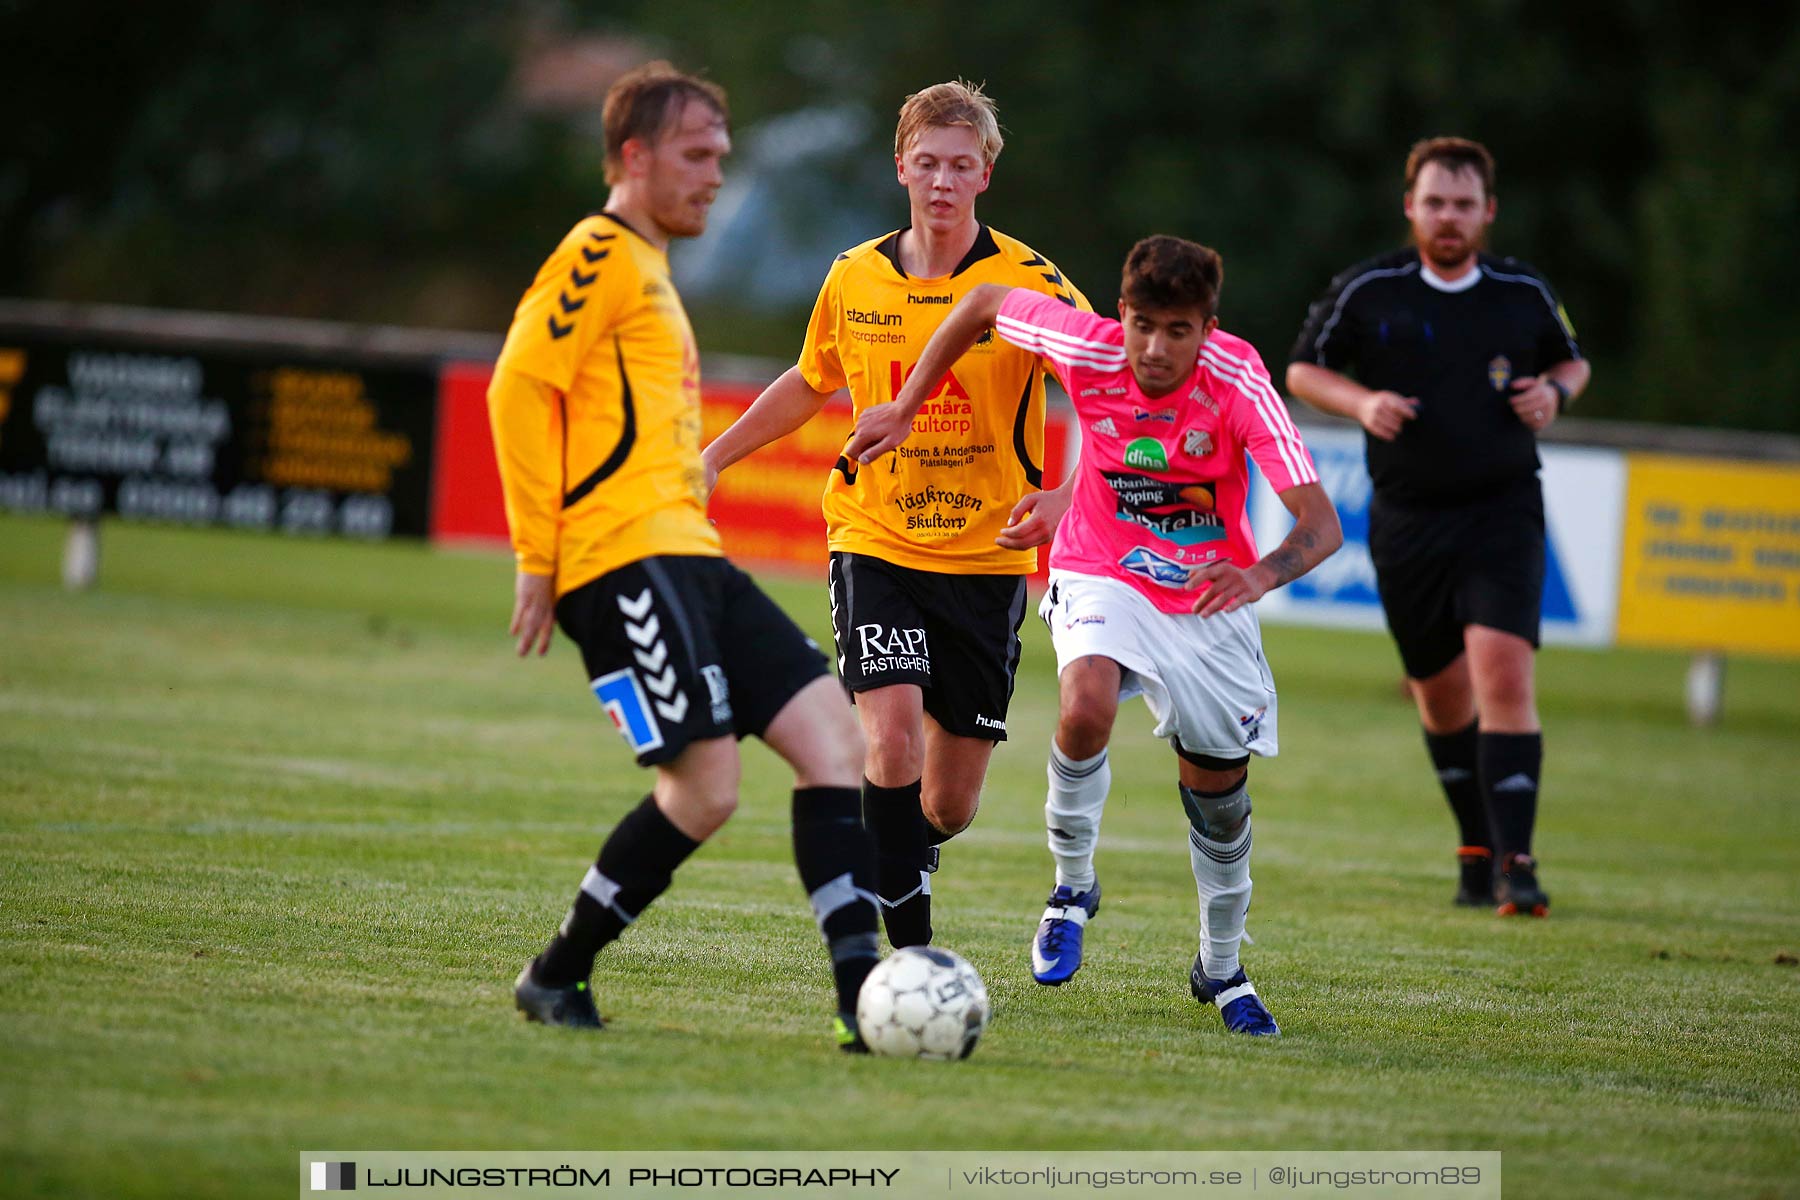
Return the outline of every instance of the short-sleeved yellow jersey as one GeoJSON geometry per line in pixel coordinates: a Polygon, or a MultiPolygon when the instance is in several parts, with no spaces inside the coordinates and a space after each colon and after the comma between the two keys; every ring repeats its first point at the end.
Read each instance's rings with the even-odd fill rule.
{"type": "MultiPolygon", "coordinates": [[[[1036,567],[1036,550],[1013,551],[994,544],[1018,498],[1042,484],[1045,364],[987,332],[955,365],[921,410],[909,440],[896,451],[867,466],[840,458],[828,477],[823,500],[830,550],[866,554],[905,567],[948,574],[1025,574],[1036,567]]],[[[982,225],[968,256],[947,276],[931,279],[909,277],[899,263],[899,231],[857,246],[837,258],[819,293],[798,365],[809,386],[820,392],[848,386],[856,412],[894,398],[931,337],[957,300],[982,282],[1029,288],[1088,310],[1087,299],[1046,259],[1021,242],[982,225]]]]}
{"type": "Polygon", "coordinates": [[[720,555],[720,540],[706,517],[700,449],[701,411],[699,358],[691,326],[671,281],[666,255],[612,214],[600,213],[577,224],[547,260],[518,306],[489,390],[489,406],[512,537],[521,571],[555,575],[558,596],[630,562],[654,555],[720,555]]]}

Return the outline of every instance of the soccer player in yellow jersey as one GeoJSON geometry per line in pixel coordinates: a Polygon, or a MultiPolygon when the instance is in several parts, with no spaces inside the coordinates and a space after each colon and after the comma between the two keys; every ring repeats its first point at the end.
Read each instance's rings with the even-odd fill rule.
{"type": "MultiPolygon", "coordinates": [[[[853,695],[870,750],[863,792],[864,819],[875,839],[883,919],[895,947],[930,942],[930,880],[940,844],[970,824],[994,744],[1004,739],[1025,607],[1025,580],[1067,503],[1067,490],[1041,494],[1046,363],[994,337],[990,331],[944,375],[917,416],[910,445],[867,467],[841,457],[829,474],[822,502],[828,528],[831,605],[841,681],[853,695]]],[[[959,81],[934,85],[907,97],[894,138],[896,172],[910,199],[910,225],[840,254],[822,286],[798,361],[704,452],[710,481],[737,460],[804,424],[839,387],[848,387],[857,413],[893,399],[935,330],[957,300],[982,282],[1029,288],[1086,310],[1087,300],[1041,254],[976,220],[975,200],[987,187],[1002,144],[994,103],[977,88],[959,81]]]]}
{"type": "Polygon", "coordinates": [[[511,630],[521,655],[546,652],[557,622],[579,648],[593,693],[655,781],[651,794],[613,829],[584,878],[561,928],[515,981],[515,1002],[528,1018],[559,1026],[601,1027],[588,984],[597,954],[669,886],[674,870],[734,812],[739,782],[738,737],[758,735],[794,768],[793,837],[797,865],[834,963],[840,1047],[864,1051],[853,1024],[857,992],[878,956],[872,851],[859,814],[864,739],[819,650],[723,554],[704,510],[698,354],[686,315],[670,280],[665,250],[672,239],[702,233],[730,144],[725,93],[715,85],[654,62],[624,75],[606,97],[603,116],[609,196],[604,211],[578,223],[551,255],[517,308],[489,393],[490,412],[518,566],[511,630]]]}

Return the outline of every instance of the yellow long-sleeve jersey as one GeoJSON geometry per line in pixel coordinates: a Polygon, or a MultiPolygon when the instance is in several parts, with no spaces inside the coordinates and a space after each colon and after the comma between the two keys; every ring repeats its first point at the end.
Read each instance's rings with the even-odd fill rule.
{"type": "MultiPolygon", "coordinates": [[[[1042,484],[1046,366],[1038,356],[995,337],[990,329],[953,367],[922,408],[907,444],[864,467],[841,458],[828,476],[822,503],[830,549],[870,555],[898,565],[946,574],[1025,574],[1036,568],[1037,551],[1004,549],[995,544],[1017,499],[1042,484]]],[[[948,276],[932,279],[909,277],[899,261],[897,231],[840,254],[821,288],[797,365],[806,382],[818,392],[848,387],[856,412],[894,398],[930,338],[958,300],[976,285],[991,282],[1038,291],[1085,310],[1088,300],[1047,260],[1020,241],[982,225],[970,253],[948,276]]]]}
{"type": "Polygon", "coordinates": [[[704,475],[700,457],[701,406],[699,356],[689,321],[671,281],[666,255],[616,216],[602,212],[577,224],[545,262],[516,309],[487,397],[511,535],[520,571],[555,576],[558,597],[620,566],[653,555],[721,555],[720,540],[705,515],[704,475]]]}

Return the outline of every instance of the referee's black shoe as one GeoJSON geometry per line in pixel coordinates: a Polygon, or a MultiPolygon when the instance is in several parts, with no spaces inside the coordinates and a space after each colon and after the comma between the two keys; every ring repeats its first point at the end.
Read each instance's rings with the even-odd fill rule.
{"type": "Polygon", "coordinates": [[[1547,917],[1549,913],[1549,898],[1539,885],[1536,876],[1536,860],[1528,854],[1511,854],[1505,860],[1500,878],[1495,888],[1496,912],[1501,916],[1518,915],[1540,917],[1547,917]]]}
{"type": "Polygon", "coordinates": [[[587,982],[583,980],[566,987],[552,987],[537,982],[532,975],[532,964],[528,963],[515,982],[514,991],[516,1006],[528,1020],[555,1026],[589,1029],[603,1029],[603,1022],[597,1011],[587,982]]]}
{"type": "Polygon", "coordinates": [[[1458,906],[1487,908],[1495,905],[1495,895],[1492,851],[1488,847],[1474,846],[1460,846],[1457,851],[1460,869],[1460,883],[1452,903],[1458,906]]]}

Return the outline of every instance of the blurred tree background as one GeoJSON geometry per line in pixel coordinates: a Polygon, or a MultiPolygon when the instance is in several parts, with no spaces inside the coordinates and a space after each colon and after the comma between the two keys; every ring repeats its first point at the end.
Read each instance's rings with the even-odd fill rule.
{"type": "Polygon", "coordinates": [[[1583,414],[1800,433],[1800,291],[1789,278],[1800,261],[1800,9],[1648,0],[1465,0],[1454,7],[1215,0],[1209,5],[798,0],[779,6],[684,0],[248,4],[0,0],[7,80],[0,92],[0,294],[500,331],[537,263],[571,222],[603,201],[597,109],[611,77],[650,56],[706,72],[730,89],[738,140],[733,211],[767,227],[677,258],[705,350],[787,358],[833,251],[903,223],[906,211],[889,162],[893,113],[906,92],[955,75],[987,82],[1010,137],[980,214],[1055,259],[1102,310],[1115,300],[1118,262],[1137,236],[1168,231],[1216,245],[1228,262],[1223,320],[1281,363],[1308,304],[1337,270],[1402,242],[1400,163],[1416,137],[1454,131],[1486,141],[1501,164],[1494,249],[1536,264],[1558,285],[1598,370],[1583,414]],[[774,245],[799,285],[774,286],[766,252],[748,285],[719,265],[774,245]]]}

